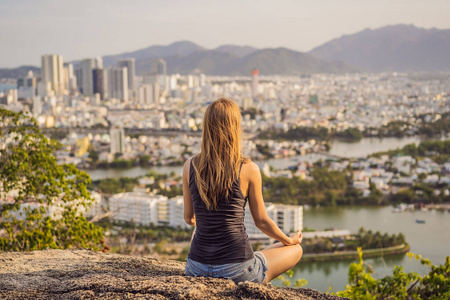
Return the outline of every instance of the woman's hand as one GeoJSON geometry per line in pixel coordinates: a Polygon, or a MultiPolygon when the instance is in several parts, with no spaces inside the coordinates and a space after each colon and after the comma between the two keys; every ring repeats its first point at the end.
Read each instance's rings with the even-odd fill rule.
{"type": "Polygon", "coordinates": [[[301,231],[302,230],[300,230],[295,233],[290,235],[290,238],[292,242],[291,241],[291,245],[294,245],[301,244],[303,237],[301,231]]]}

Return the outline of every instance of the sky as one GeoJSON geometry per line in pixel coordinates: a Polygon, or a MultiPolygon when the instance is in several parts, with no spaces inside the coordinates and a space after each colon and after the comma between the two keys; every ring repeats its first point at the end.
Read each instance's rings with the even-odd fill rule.
{"type": "Polygon", "coordinates": [[[61,54],[66,61],[133,51],[153,45],[165,45],[182,40],[188,40],[206,48],[212,49],[224,44],[245,45],[261,48],[271,48],[282,47],[304,52],[345,34],[352,34],[367,28],[374,29],[388,25],[409,24],[425,28],[450,29],[450,1],[446,0],[282,0],[163,0],[159,1],[147,0],[0,0],[0,68],[11,68],[23,65],[40,65],[40,56],[44,54],[61,54]]]}

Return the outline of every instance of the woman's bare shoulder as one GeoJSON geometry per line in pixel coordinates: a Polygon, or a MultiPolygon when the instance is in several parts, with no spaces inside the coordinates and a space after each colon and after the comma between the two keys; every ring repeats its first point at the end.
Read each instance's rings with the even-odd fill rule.
{"type": "Polygon", "coordinates": [[[193,156],[189,158],[185,161],[183,168],[183,174],[189,174],[190,167],[192,159],[196,156],[193,156]]]}
{"type": "Polygon", "coordinates": [[[249,159],[248,159],[243,163],[242,170],[244,172],[246,173],[244,174],[251,176],[258,172],[259,175],[260,171],[259,166],[254,162],[249,159]]]}

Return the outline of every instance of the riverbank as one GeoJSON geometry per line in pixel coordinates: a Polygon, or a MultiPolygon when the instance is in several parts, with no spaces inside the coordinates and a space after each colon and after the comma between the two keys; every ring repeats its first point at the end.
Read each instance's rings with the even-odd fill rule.
{"type": "MultiPolygon", "coordinates": [[[[358,258],[358,251],[336,251],[332,253],[308,254],[304,254],[300,262],[321,262],[325,261],[348,260],[353,260],[358,258]]],[[[404,244],[400,245],[386,248],[373,249],[369,249],[363,250],[363,258],[381,257],[382,256],[401,254],[407,253],[410,249],[409,244],[404,244]]]]}

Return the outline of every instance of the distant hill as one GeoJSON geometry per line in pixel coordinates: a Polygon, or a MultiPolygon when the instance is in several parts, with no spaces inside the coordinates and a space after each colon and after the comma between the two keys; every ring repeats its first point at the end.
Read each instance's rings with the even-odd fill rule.
{"type": "Polygon", "coordinates": [[[123,53],[118,55],[109,55],[103,57],[103,64],[106,66],[115,65],[117,61],[122,58],[135,58],[136,61],[143,60],[150,60],[158,58],[164,58],[170,56],[186,56],[198,51],[206,50],[204,48],[191,42],[187,41],[179,41],[166,46],[157,45],[138,50],[136,51],[123,53]]]}
{"type": "Polygon", "coordinates": [[[155,58],[164,58],[167,63],[167,72],[170,74],[174,73],[187,74],[195,72],[200,72],[211,75],[249,75],[252,69],[257,68],[265,75],[282,74],[306,74],[322,72],[355,72],[357,69],[341,62],[333,62],[323,61],[307,54],[283,48],[273,49],[259,49],[247,46],[224,45],[212,50],[207,49],[191,42],[179,42],[166,46],[153,46],[143,49],[118,55],[106,56],[102,58],[105,66],[114,65],[119,58],[131,57],[135,58],[136,64],[136,74],[142,74],[150,71],[151,63],[155,58]]]}
{"type": "Polygon", "coordinates": [[[223,67],[225,74],[236,75],[249,75],[252,69],[257,68],[261,74],[268,75],[278,74],[295,75],[317,73],[331,73],[356,72],[357,69],[341,62],[335,62],[320,60],[308,54],[291,50],[284,48],[278,48],[276,49],[264,49],[250,54],[223,67]]]}
{"type": "Polygon", "coordinates": [[[12,68],[13,69],[0,68],[0,78],[15,78],[22,77],[27,75],[29,71],[33,71],[35,73],[40,73],[40,68],[32,66],[20,66],[22,67],[12,68]]]}
{"type": "Polygon", "coordinates": [[[241,58],[247,55],[255,52],[259,50],[259,49],[249,46],[243,46],[227,45],[223,45],[214,49],[214,51],[228,53],[230,54],[241,58]]]}
{"type": "Polygon", "coordinates": [[[309,53],[320,59],[329,60],[337,60],[342,61],[359,68],[364,71],[376,72],[387,71],[441,71],[450,70],[450,30],[426,29],[416,27],[412,25],[392,25],[373,30],[369,29],[350,35],[345,35],[337,39],[333,40],[313,49],[309,53]]]}

